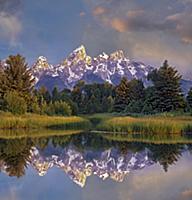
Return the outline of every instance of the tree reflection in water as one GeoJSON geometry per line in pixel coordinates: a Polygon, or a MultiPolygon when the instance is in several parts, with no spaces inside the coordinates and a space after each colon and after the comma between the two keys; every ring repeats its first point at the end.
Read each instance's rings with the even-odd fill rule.
{"type": "MultiPolygon", "coordinates": [[[[121,162],[128,162],[124,164],[135,169],[142,168],[145,164],[145,157],[148,155],[148,163],[159,163],[166,173],[170,166],[176,163],[182,155],[185,150],[191,150],[192,149],[191,145],[179,144],[154,144],[150,143],[134,142],[116,141],[107,139],[97,134],[87,133],[84,133],[76,135],[61,136],[47,137],[33,138],[11,139],[0,139],[0,157],[1,171],[6,172],[10,176],[20,177],[25,175],[25,171],[28,165],[33,165],[34,160],[34,156],[32,154],[34,148],[41,152],[43,158],[48,162],[46,156],[46,151],[50,152],[49,153],[52,157],[57,149],[58,155],[64,156],[66,151],[73,151],[78,152],[78,155],[82,155],[81,160],[77,161],[84,163],[89,161],[95,162],[98,158],[98,163],[102,159],[106,159],[106,155],[101,153],[111,150],[112,158],[108,159],[106,162],[108,166],[108,170],[112,170],[114,164],[111,160],[113,159],[113,162],[118,161],[123,158],[125,158],[121,162]],[[141,163],[137,161],[137,166],[130,166],[134,161],[133,157],[136,158],[137,156],[137,160],[141,159],[141,163]],[[143,152],[147,152],[147,154],[142,154],[143,152]],[[132,157],[128,157],[131,155],[132,157]]],[[[126,170],[123,163],[121,163],[121,167],[118,168],[118,170],[124,170],[124,175],[126,170]]],[[[113,173],[113,178],[118,175],[113,173]]],[[[89,173],[85,170],[81,169],[85,173],[89,173]]]]}

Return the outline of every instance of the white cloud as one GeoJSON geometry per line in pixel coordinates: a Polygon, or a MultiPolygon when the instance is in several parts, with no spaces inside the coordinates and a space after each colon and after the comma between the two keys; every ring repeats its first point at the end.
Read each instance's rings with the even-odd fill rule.
{"type": "Polygon", "coordinates": [[[16,15],[12,15],[7,13],[3,11],[1,12],[0,13],[0,38],[5,39],[3,40],[8,40],[9,44],[12,46],[17,46],[18,42],[17,40],[22,30],[22,24],[18,17],[16,15]]]}

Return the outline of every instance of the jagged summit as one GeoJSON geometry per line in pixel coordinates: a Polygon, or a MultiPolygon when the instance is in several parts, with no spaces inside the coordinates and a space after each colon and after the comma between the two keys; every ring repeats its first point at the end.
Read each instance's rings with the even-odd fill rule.
{"type": "Polygon", "coordinates": [[[50,66],[48,62],[46,57],[42,56],[39,56],[35,64],[35,67],[42,68],[48,68],[50,66]]]}
{"type": "Polygon", "coordinates": [[[84,52],[82,53],[86,54],[86,49],[84,45],[81,45],[72,52],[84,52]]]}
{"type": "Polygon", "coordinates": [[[116,51],[111,54],[110,53],[110,58],[116,60],[126,59],[125,58],[125,56],[123,50],[120,50],[116,51]]]}
{"type": "Polygon", "coordinates": [[[118,50],[113,53],[109,55],[104,52],[97,56],[92,58],[87,54],[85,46],[82,45],[73,51],[59,64],[54,66],[50,65],[45,57],[41,56],[39,57],[33,66],[34,75],[37,81],[37,87],[44,85],[48,87],[51,91],[50,84],[53,88],[56,84],[59,89],[68,88],[72,88],[79,80],[83,80],[88,83],[96,82],[101,83],[106,81],[110,83],[115,85],[119,83],[122,77],[126,77],[130,80],[134,78],[141,79],[146,83],[146,78],[148,74],[153,68],[140,62],[132,61],[126,56],[122,50],[118,50]],[[51,81],[53,83],[48,83],[51,81]]]}

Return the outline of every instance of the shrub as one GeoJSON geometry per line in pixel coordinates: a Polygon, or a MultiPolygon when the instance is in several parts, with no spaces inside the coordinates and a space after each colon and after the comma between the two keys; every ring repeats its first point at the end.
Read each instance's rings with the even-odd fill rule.
{"type": "Polygon", "coordinates": [[[70,105],[65,102],[61,101],[55,101],[57,102],[47,104],[43,104],[42,109],[42,114],[46,114],[52,116],[50,115],[66,116],[71,116],[72,114],[72,110],[70,106],[70,105]]]}
{"type": "Polygon", "coordinates": [[[60,101],[56,101],[53,105],[54,109],[56,115],[66,116],[70,116],[72,113],[71,107],[65,102],[60,101]]]}
{"type": "Polygon", "coordinates": [[[7,110],[14,114],[22,114],[26,113],[27,109],[27,105],[24,98],[19,95],[16,91],[11,91],[7,93],[4,97],[4,98],[6,105],[7,110]]]}

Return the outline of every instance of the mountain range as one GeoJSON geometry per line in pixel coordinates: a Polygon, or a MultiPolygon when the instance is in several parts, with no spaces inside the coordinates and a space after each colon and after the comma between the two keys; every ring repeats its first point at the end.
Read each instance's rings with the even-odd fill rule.
{"type": "MultiPolygon", "coordinates": [[[[122,77],[126,77],[129,81],[134,78],[143,80],[145,86],[151,85],[147,78],[149,73],[154,70],[154,67],[147,65],[142,62],[135,61],[131,60],[126,56],[122,50],[115,51],[113,54],[108,55],[104,52],[96,57],[91,57],[87,55],[85,47],[82,45],[70,53],[68,57],[58,64],[57,65],[53,65],[49,63],[47,58],[41,55],[37,60],[32,66],[32,74],[36,81],[35,84],[37,89],[43,86],[47,87],[51,92],[56,85],[59,90],[66,88],[72,89],[78,81],[83,80],[87,83],[101,83],[108,82],[114,85],[119,84],[122,77]]],[[[181,84],[182,89],[185,95],[192,86],[192,80],[184,80],[182,78],[181,84]]]]}
{"type": "MultiPolygon", "coordinates": [[[[154,68],[141,62],[131,60],[126,56],[122,50],[115,51],[113,54],[108,55],[104,52],[98,56],[93,58],[87,55],[85,47],[82,45],[76,49],[65,59],[61,63],[57,65],[51,65],[45,57],[41,56],[39,57],[32,67],[33,76],[34,76],[36,80],[36,84],[37,88],[42,86],[46,86],[50,90],[52,90],[54,86],[57,86],[60,90],[64,88],[72,88],[78,81],[83,80],[87,83],[101,83],[108,82],[115,85],[119,84],[122,77],[126,77],[129,81],[134,78],[143,80],[145,86],[148,86],[150,84],[147,78],[148,75],[154,68]]],[[[182,91],[186,94],[192,86],[192,81],[188,80],[181,80],[182,91]]]]}

